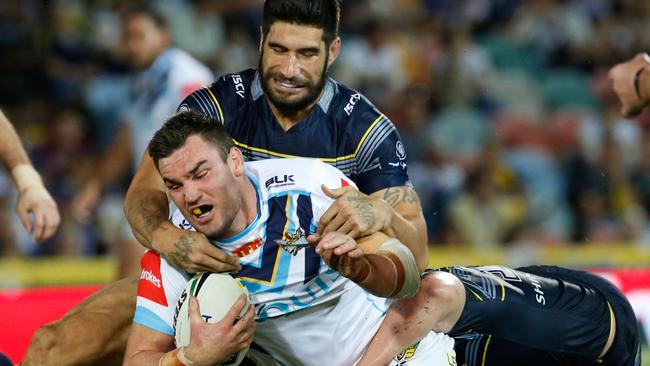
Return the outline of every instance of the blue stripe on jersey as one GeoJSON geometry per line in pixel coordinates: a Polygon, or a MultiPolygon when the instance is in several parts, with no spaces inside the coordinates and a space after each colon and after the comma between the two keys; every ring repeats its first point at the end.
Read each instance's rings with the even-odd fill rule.
{"type": "Polygon", "coordinates": [[[261,216],[261,209],[260,204],[262,195],[258,184],[252,175],[248,175],[249,179],[255,190],[257,199],[257,215],[255,219],[241,232],[231,237],[223,239],[219,239],[219,242],[224,243],[231,243],[236,241],[240,239],[246,235],[257,226],[257,224],[261,216]]]}
{"type": "MultiPolygon", "coordinates": [[[[297,202],[297,213],[300,227],[304,230],[306,235],[312,234],[315,230],[312,231],[313,211],[311,197],[300,195],[297,202]]],[[[321,257],[315,252],[315,246],[311,245],[305,249],[305,278],[303,283],[307,283],[317,276],[320,270],[321,257]]]]}
{"type": "Polygon", "coordinates": [[[239,275],[249,291],[256,292],[273,285],[273,276],[280,257],[280,247],[274,242],[283,238],[283,234],[287,221],[285,210],[288,196],[271,197],[267,202],[269,213],[268,219],[266,223],[266,237],[262,246],[262,264],[260,268],[256,268],[245,264],[239,274],[239,275]]]}
{"type": "Polygon", "coordinates": [[[137,306],[134,317],[134,322],[142,325],[164,334],[174,336],[174,330],[164,321],[156,314],[152,311],[142,306],[137,306]]]}

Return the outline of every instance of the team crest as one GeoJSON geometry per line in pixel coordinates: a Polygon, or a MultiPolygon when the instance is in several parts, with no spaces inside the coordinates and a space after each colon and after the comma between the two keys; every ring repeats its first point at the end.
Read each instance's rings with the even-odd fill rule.
{"type": "Polygon", "coordinates": [[[283,250],[292,255],[295,256],[300,250],[309,246],[309,243],[307,242],[305,233],[303,229],[299,228],[293,233],[288,232],[284,234],[285,240],[275,240],[275,243],[280,246],[283,250]]]}

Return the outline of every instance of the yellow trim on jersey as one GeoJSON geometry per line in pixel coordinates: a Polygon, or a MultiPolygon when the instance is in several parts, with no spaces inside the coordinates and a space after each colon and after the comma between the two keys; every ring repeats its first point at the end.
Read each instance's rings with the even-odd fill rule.
{"type": "Polygon", "coordinates": [[[476,296],[480,301],[483,301],[483,299],[475,292],[469,288],[467,288],[470,292],[476,296]]]}
{"type": "Polygon", "coordinates": [[[497,278],[498,281],[501,287],[502,291],[501,302],[505,301],[506,293],[505,287],[504,284],[501,280],[497,278]]]}
{"type": "Polygon", "coordinates": [[[482,366],[485,366],[485,363],[487,352],[488,347],[491,339],[491,335],[489,335],[485,346],[484,349],[482,360],[482,366]]]}
{"type": "Polygon", "coordinates": [[[210,89],[209,87],[204,87],[205,90],[207,90],[213,100],[214,101],[219,113],[220,120],[223,126],[225,123],[224,116],[221,108],[219,103],[217,99],[210,89]]]}
{"type": "MultiPolygon", "coordinates": [[[[386,115],[380,114],[372,124],[371,124],[362,137],[354,153],[345,156],[333,158],[324,158],[322,157],[316,158],[324,162],[332,163],[344,160],[353,158],[357,155],[360,150],[363,143],[371,131],[381,119],[385,118],[386,115]]],[[[275,152],[269,150],[253,147],[242,143],[234,139],[233,140],[234,144],[238,147],[242,147],[256,152],[265,153],[273,156],[285,158],[293,158],[299,156],[287,154],[275,152]]],[[[219,108],[220,114],[222,110],[219,108]]],[[[215,100],[216,103],[216,97],[215,100]]]]}
{"type": "MultiPolygon", "coordinates": [[[[615,329],[615,315],[612,308],[610,303],[607,301],[610,317],[610,326],[607,340],[605,346],[607,345],[607,342],[612,335],[612,331],[613,333],[615,329]]],[[[595,361],[598,363],[602,363],[604,359],[600,358],[599,358],[595,361]]],[[[613,344],[613,341],[611,346],[610,344],[610,350],[613,344]]],[[[605,356],[607,353],[606,351],[605,356]]]]}

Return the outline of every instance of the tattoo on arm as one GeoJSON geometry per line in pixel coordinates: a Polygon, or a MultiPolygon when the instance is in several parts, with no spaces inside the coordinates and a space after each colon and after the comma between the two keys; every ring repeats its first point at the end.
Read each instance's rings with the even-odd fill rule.
{"type": "Polygon", "coordinates": [[[186,235],[182,235],[177,242],[173,243],[174,250],[166,255],[166,258],[173,264],[177,266],[183,266],[189,264],[189,255],[192,250],[192,244],[197,240],[186,235]]]}
{"type": "Polygon", "coordinates": [[[412,203],[419,204],[419,200],[416,192],[410,187],[392,187],[387,189],[384,195],[383,200],[387,202],[390,206],[394,208],[399,205],[403,203],[412,203]]]}
{"type": "Polygon", "coordinates": [[[368,198],[358,193],[353,195],[348,196],[348,200],[354,204],[355,209],[364,223],[370,227],[374,226],[375,222],[375,217],[373,211],[373,205],[368,198]]]}

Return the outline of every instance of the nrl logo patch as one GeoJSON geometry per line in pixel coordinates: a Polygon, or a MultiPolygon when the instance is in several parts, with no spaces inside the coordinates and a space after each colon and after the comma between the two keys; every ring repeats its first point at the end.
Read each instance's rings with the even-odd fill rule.
{"type": "Polygon", "coordinates": [[[309,246],[309,243],[307,242],[305,233],[303,229],[299,228],[293,233],[286,232],[284,235],[285,240],[275,240],[274,242],[281,247],[285,251],[290,254],[294,256],[301,250],[309,246]]]}

